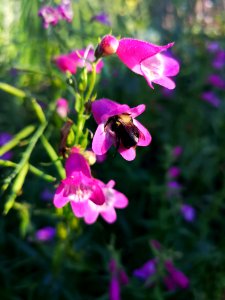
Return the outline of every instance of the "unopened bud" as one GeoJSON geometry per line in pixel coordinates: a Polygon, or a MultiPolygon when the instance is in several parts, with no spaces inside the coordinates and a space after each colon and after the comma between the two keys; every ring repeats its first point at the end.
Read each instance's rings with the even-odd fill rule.
{"type": "Polygon", "coordinates": [[[95,51],[95,56],[97,59],[103,56],[107,56],[116,53],[117,49],[119,45],[119,41],[113,36],[111,35],[107,35],[103,37],[100,43],[97,47],[95,51]]]}

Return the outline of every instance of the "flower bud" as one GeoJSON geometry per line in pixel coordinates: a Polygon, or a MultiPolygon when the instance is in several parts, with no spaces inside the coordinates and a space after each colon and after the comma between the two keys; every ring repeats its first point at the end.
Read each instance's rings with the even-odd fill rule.
{"type": "Polygon", "coordinates": [[[95,51],[95,56],[97,59],[103,56],[107,56],[116,53],[117,49],[119,45],[119,41],[113,36],[111,35],[107,35],[105,36],[104,36],[100,43],[97,47],[95,51]]]}

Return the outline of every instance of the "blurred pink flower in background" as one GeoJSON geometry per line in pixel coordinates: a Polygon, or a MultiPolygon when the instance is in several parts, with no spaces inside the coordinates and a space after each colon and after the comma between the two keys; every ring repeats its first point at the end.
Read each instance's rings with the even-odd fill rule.
{"type": "Polygon", "coordinates": [[[93,151],[98,155],[102,155],[106,153],[112,145],[115,145],[118,151],[124,159],[130,161],[134,159],[136,155],[136,146],[148,146],[151,141],[151,136],[147,129],[140,123],[135,119],[138,116],[145,110],[145,105],[142,104],[136,107],[132,108],[125,104],[119,104],[111,100],[103,98],[104,99],[97,100],[92,103],[92,112],[98,127],[94,135],[92,146],[93,151]],[[129,130],[123,122],[123,118],[127,119],[124,123],[129,122],[129,130]]]}
{"type": "Polygon", "coordinates": [[[201,95],[201,99],[207,102],[212,105],[212,106],[217,107],[220,105],[221,101],[215,93],[211,91],[205,91],[207,92],[203,92],[201,95]]]}
{"type": "Polygon", "coordinates": [[[59,21],[60,20],[60,16],[56,8],[49,6],[44,6],[39,10],[38,15],[39,16],[42,18],[44,28],[46,28],[46,29],[51,25],[55,26],[59,21]]]}
{"type": "Polygon", "coordinates": [[[58,12],[62,19],[66,20],[67,22],[71,22],[73,18],[73,14],[72,5],[70,0],[62,0],[60,5],[57,8],[58,12]]]}
{"type": "Polygon", "coordinates": [[[169,168],[168,171],[168,177],[173,178],[175,178],[179,176],[181,172],[180,168],[175,166],[173,166],[169,168]]]}
{"type": "MultiPolygon", "coordinates": [[[[58,56],[54,58],[54,61],[59,69],[63,72],[67,72],[68,71],[73,74],[75,74],[77,70],[77,68],[82,68],[86,67],[88,72],[92,71],[91,61],[92,62],[96,61],[95,60],[94,51],[92,47],[88,46],[87,48],[79,50],[77,50],[67,54],[63,54],[58,56]]],[[[104,63],[100,60],[99,60],[96,66],[96,73],[100,73],[103,67],[104,63]]]]}
{"type": "Polygon", "coordinates": [[[212,64],[215,69],[222,69],[225,65],[225,51],[223,50],[219,50],[216,54],[213,60],[212,64]]]}
{"type": "Polygon", "coordinates": [[[220,48],[220,44],[216,41],[211,41],[213,42],[208,42],[206,46],[207,50],[212,53],[216,53],[220,48]]]}
{"type": "Polygon", "coordinates": [[[174,159],[177,159],[183,152],[183,147],[178,145],[174,147],[173,147],[172,151],[172,155],[174,159]]]}
{"type": "Polygon", "coordinates": [[[64,99],[65,98],[61,98],[57,100],[56,103],[56,110],[59,116],[63,118],[67,117],[67,115],[69,111],[69,105],[68,100],[64,99]]]}

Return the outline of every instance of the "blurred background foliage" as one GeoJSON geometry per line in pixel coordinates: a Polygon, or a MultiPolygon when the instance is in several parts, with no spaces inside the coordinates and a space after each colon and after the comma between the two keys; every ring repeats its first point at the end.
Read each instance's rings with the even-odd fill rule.
{"type": "MultiPolygon", "coordinates": [[[[180,61],[181,70],[176,79],[176,90],[166,91],[157,85],[152,91],[144,80],[128,70],[114,56],[104,59],[105,66],[99,78],[97,90],[98,98],[105,97],[133,106],[143,103],[147,104],[147,111],[139,118],[151,132],[153,140],[149,147],[138,149],[135,161],[127,162],[111,151],[104,163],[93,165],[92,170],[94,176],[106,182],[111,179],[116,180],[116,188],[129,197],[129,207],[118,212],[118,221],[111,226],[100,219],[91,227],[76,219],[70,220],[52,206],[52,196],[57,184],[45,181],[29,173],[14,207],[7,215],[0,218],[0,298],[5,300],[30,299],[108,299],[108,290],[110,279],[108,264],[110,258],[116,257],[129,276],[129,284],[122,289],[121,299],[154,300],[172,299],[215,300],[225,300],[225,218],[225,104],[224,89],[209,83],[208,76],[217,74],[225,82],[225,64],[219,69],[213,67],[214,54],[209,51],[208,44],[216,41],[224,51],[225,19],[225,0],[157,0],[114,0],[92,0],[72,1],[74,16],[72,23],[62,22],[45,30],[37,11],[45,4],[53,5],[60,1],[43,1],[10,0],[0,4],[0,81],[13,85],[39,100],[46,108],[62,96],[73,103],[74,99],[63,74],[54,65],[53,58],[57,55],[85,47],[90,43],[96,46],[100,37],[111,32],[116,36],[129,36],[160,44],[176,41],[171,54],[180,61]],[[155,255],[149,244],[152,239],[158,240],[164,247],[165,253],[190,279],[189,288],[167,291],[159,277],[152,286],[147,287],[133,276],[133,271],[155,255]],[[39,241],[34,237],[37,230],[46,226],[56,227],[56,238],[47,242],[39,241]],[[197,216],[190,223],[182,214],[180,208],[185,203],[192,206],[197,216]],[[168,171],[172,165],[181,169],[181,175],[174,180],[179,188],[171,188],[168,171]],[[216,93],[221,103],[216,107],[202,99],[204,91],[216,93]],[[108,13],[112,26],[90,21],[92,17],[102,12],[108,13]],[[172,152],[177,145],[183,149],[179,157],[173,157],[172,152]],[[49,191],[48,201],[43,201],[43,192],[49,191]],[[67,224],[72,221],[72,227],[67,224]]],[[[0,131],[16,134],[26,126],[36,122],[36,118],[31,111],[29,103],[0,90],[1,105],[0,114],[0,131]]],[[[30,158],[33,165],[59,179],[52,164],[38,142],[30,158]]],[[[57,152],[61,120],[53,113],[46,134],[57,152]]],[[[24,139],[13,151],[13,161],[18,162],[28,141],[24,139]]],[[[0,175],[2,182],[11,171],[1,166],[0,175]]],[[[87,125],[93,132],[96,127],[92,119],[87,125]]],[[[5,194],[1,194],[1,209],[4,204],[5,194]]],[[[71,119],[76,118],[71,106],[71,119]]]]}

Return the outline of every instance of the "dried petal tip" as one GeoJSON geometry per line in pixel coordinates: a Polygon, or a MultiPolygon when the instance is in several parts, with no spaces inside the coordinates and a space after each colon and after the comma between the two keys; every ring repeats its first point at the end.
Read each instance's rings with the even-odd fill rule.
{"type": "Polygon", "coordinates": [[[119,41],[113,36],[111,35],[108,35],[104,36],[100,43],[97,47],[95,51],[95,57],[98,58],[103,57],[101,56],[106,56],[111,55],[115,53],[116,53],[117,49],[119,45],[119,41]]]}

